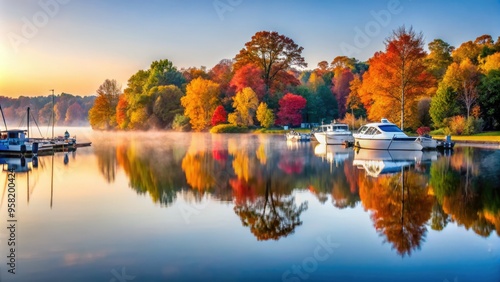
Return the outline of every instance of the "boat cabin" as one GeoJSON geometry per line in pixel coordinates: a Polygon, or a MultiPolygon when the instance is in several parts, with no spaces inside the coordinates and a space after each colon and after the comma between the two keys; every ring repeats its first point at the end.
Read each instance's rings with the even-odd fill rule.
{"type": "Polygon", "coordinates": [[[0,138],[2,141],[6,140],[11,145],[19,145],[24,144],[24,143],[26,139],[26,132],[23,130],[6,130],[8,131],[4,131],[0,132],[0,138]]]}
{"type": "Polygon", "coordinates": [[[320,132],[340,132],[349,131],[349,129],[347,125],[343,124],[335,124],[335,123],[333,124],[321,125],[319,129],[320,132]]]}

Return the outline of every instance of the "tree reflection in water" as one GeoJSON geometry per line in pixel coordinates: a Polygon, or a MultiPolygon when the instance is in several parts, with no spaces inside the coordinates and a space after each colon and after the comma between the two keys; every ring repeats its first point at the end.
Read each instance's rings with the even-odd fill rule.
{"type": "Polygon", "coordinates": [[[369,178],[366,171],[357,169],[354,162],[352,149],[332,146],[313,151],[309,144],[300,144],[290,147],[271,137],[262,135],[237,135],[182,134],[169,139],[175,132],[159,136],[162,145],[135,137],[118,138],[117,142],[96,142],[94,149],[99,171],[108,182],[115,181],[117,168],[123,170],[128,179],[128,186],[140,194],[148,194],[155,203],[168,206],[175,202],[177,197],[189,197],[189,202],[200,201],[208,196],[215,201],[233,201],[235,213],[258,240],[276,240],[293,233],[296,227],[301,225],[300,215],[307,209],[307,203],[297,204],[293,195],[296,190],[308,191],[317,197],[320,203],[331,202],[336,209],[356,208],[360,202],[370,215],[377,232],[402,256],[410,255],[423,244],[427,231],[427,223],[433,230],[440,231],[452,222],[485,237],[495,232],[500,236],[500,150],[491,150],[458,147],[453,154],[440,155],[425,163],[414,163],[405,169],[369,178]]]}
{"type": "Polygon", "coordinates": [[[494,230],[500,237],[500,151],[496,150],[478,150],[472,147],[464,147],[455,151],[453,155],[443,157],[433,163],[430,172],[430,185],[432,186],[437,202],[445,213],[450,217],[452,222],[456,222],[459,226],[463,226],[467,229],[471,229],[477,234],[484,237],[489,236],[494,230]]]}
{"type": "Polygon", "coordinates": [[[296,227],[301,225],[300,216],[303,211],[307,209],[307,202],[301,203],[298,207],[295,203],[294,195],[282,195],[277,193],[273,193],[271,186],[271,178],[267,178],[265,186],[265,192],[263,196],[258,197],[254,200],[247,201],[243,203],[235,205],[234,211],[241,219],[243,226],[250,227],[251,232],[259,240],[277,240],[288,235],[293,233],[296,227]]]}
{"type": "Polygon", "coordinates": [[[426,223],[430,218],[433,203],[432,198],[428,193],[425,176],[417,173],[408,168],[402,167],[401,172],[387,175],[381,175],[376,178],[368,177],[360,177],[360,193],[361,199],[365,208],[372,211],[371,217],[378,233],[386,238],[386,242],[390,242],[400,256],[411,255],[413,251],[420,248],[427,231],[426,223]]]}

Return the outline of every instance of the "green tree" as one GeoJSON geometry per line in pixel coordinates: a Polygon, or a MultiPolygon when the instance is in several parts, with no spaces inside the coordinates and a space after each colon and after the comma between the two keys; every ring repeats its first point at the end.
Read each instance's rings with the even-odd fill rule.
{"type": "Polygon", "coordinates": [[[487,123],[486,125],[492,129],[495,125],[498,127],[500,123],[500,110],[497,105],[500,105],[500,70],[490,70],[486,76],[482,77],[480,87],[480,103],[483,110],[483,114],[487,123]]]}
{"type": "Polygon", "coordinates": [[[275,118],[273,113],[271,109],[268,108],[266,103],[262,102],[261,101],[258,108],[256,113],[257,117],[257,119],[260,123],[262,127],[267,128],[271,127],[274,123],[275,122],[275,118]]]}
{"type": "Polygon", "coordinates": [[[211,119],[212,115],[219,103],[219,85],[213,81],[204,79],[200,77],[191,81],[186,88],[186,95],[181,98],[181,105],[185,108],[184,115],[190,118],[190,123],[193,130],[200,131],[205,129],[210,126],[211,119]]]}
{"type": "Polygon", "coordinates": [[[151,91],[153,92],[152,96],[157,98],[154,98],[153,110],[153,114],[157,117],[160,128],[164,128],[171,125],[176,114],[182,113],[181,105],[180,100],[183,95],[182,91],[178,87],[174,85],[169,85],[165,86],[160,86],[152,88],[151,91]]]}
{"type": "Polygon", "coordinates": [[[428,44],[428,47],[430,52],[427,56],[425,60],[426,65],[429,72],[439,81],[441,80],[445,73],[447,68],[453,61],[451,54],[454,49],[454,47],[445,42],[441,39],[436,39],[428,44]]]}
{"type": "Polygon", "coordinates": [[[436,95],[432,99],[430,107],[430,115],[434,124],[434,126],[439,127],[445,126],[445,118],[451,117],[456,115],[460,113],[460,108],[456,98],[456,94],[454,92],[451,87],[446,86],[445,84],[441,83],[437,90],[436,95]]]}
{"type": "Polygon", "coordinates": [[[238,92],[234,98],[233,106],[236,111],[228,115],[228,122],[234,125],[244,126],[248,126],[253,125],[253,119],[259,103],[258,98],[255,92],[249,87],[247,87],[242,90],[238,92]]]}

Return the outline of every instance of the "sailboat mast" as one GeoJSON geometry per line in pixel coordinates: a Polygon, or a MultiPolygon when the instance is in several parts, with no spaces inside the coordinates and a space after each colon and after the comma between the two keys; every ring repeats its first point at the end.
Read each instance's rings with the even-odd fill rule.
{"type": "Polygon", "coordinates": [[[0,110],[4,124],[6,132],[8,129],[7,128],[6,121],[4,115],[3,110],[0,105],[0,110]]]}
{"type": "Polygon", "coordinates": [[[30,107],[27,107],[27,136],[29,139],[30,135],[29,121],[30,119],[30,107]]]}
{"type": "Polygon", "coordinates": [[[52,91],[52,139],[54,139],[54,128],[55,120],[54,103],[54,89],[49,90],[52,91]]]}

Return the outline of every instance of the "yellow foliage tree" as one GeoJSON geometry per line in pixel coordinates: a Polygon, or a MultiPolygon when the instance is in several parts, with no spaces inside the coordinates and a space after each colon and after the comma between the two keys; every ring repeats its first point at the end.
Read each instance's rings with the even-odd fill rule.
{"type": "Polygon", "coordinates": [[[185,109],[184,114],[190,118],[190,122],[193,130],[200,131],[205,129],[210,126],[212,115],[219,103],[219,84],[209,80],[198,77],[189,83],[186,88],[186,95],[181,98],[181,104],[185,109]]]}
{"type": "Polygon", "coordinates": [[[484,62],[481,67],[481,68],[484,72],[486,74],[491,70],[496,70],[500,69],[500,52],[497,52],[485,58],[484,62]]]}
{"type": "Polygon", "coordinates": [[[258,108],[256,113],[257,117],[257,119],[260,123],[262,127],[267,128],[271,127],[274,123],[275,122],[275,118],[273,113],[272,110],[268,108],[267,104],[263,102],[261,102],[258,108]]]}
{"type": "Polygon", "coordinates": [[[253,125],[253,119],[258,106],[258,98],[256,94],[250,87],[247,87],[242,90],[236,94],[236,95],[233,99],[233,106],[235,109],[234,113],[229,114],[228,120],[231,124],[236,125],[246,126],[253,125]]]}

